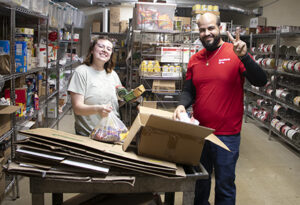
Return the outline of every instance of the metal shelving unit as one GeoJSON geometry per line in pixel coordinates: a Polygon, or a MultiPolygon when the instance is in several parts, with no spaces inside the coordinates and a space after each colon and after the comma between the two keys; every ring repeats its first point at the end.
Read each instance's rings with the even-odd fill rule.
{"type": "MultiPolygon", "coordinates": [[[[10,40],[10,74],[6,75],[3,75],[4,81],[9,81],[10,89],[11,104],[15,106],[15,79],[32,74],[36,76],[36,82],[38,82],[37,73],[44,73],[47,80],[50,72],[57,72],[57,82],[56,86],[57,90],[50,95],[48,89],[48,83],[46,79],[46,95],[40,98],[39,106],[41,110],[46,109],[46,122],[44,126],[48,126],[47,117],[47,110],[49,101],[55,96],[57,105],[58,106],[59,99],[59,74],[60,70],[72,70],[73,66],[77,63],[71,59],[64,66],[60,66],[57,59],[56,65],[48,68],[48,60],[46,67],[39,67],[33,68],[23,73],[19,73],[15,72],[15,49],[13,45],[15,45],[15,31],[16,25],[24,27],[34,28],[38,34],[38,43],[42,34],[46,39],[46,59],[48,59],[48,33],[49,29],[48,17],[21,7],[12,5],[7,5],[0,3],[0,15],[7,19],[2,26],[2,30],[5,35],[2,36],[3,40],[10,40]]],[[[11,158],[14,159],[15,147],[14,143],[17,138],[19,128],[24,123],[38,117],[39,110],[35,110],[31,116],[16,119],[16,117],[13,113],[12,122],[12,127],[10,130],[0,137],[0,142],[10,140],[12,150],[11,158]]],[[[13,200],[19,197],[18,180],[16,176],[12,176],[11,180],[6,187],[5,194],[12,192],[12,198],[13,200]]],[[[63,41],[60,43],[66,43],[70,44],[71,52],[74,44],[78,45],[82,42],[73,41],[73,25],[65,26],[71,31],[72,39],[69,41],[63,41]]],[[[57,113],[56,125],[67,112],[65,108],[61,114],[57,113]]],[[[69,101],[66,105],[68,111],[71,109],[71,105],[69,101]]],[[[58,28],[56,28],[57,32],[58,28]]]]}
{"type": "MultiPolygon", "coordinates": [[[[254,53],[265,57],[270,56],[275,59],[275,69],[264,69],[268,75],[273,75],[275,78],[271,81],[271,87],[270,87],[273,91],[271,97],[257,90],[255,90],[245,85],[244,90],[251,93],[269,100],[271,101],[273,107],[278,104],[285,108],[285,109],[300,114],[300,107],[285,101],[276,97],[276,89],[283,88],[291,90],[293,94],[300,95],[300,87],[299,83],[300,73],[295,73],[283,71],[279,71],[280,65],[280,58],[291,58],[295,59],[297,56],[281,55],[279,49],[279,45],[281,45],[281,39],[284,38],[299,37],[300,32],[282,33],[280,31],[276,31],[276,33],[256,34],[244,35],[243,38],[250,38],[250,49],[251,51],[255,40],[260,40],[266,38],[270,40],[275,40],[276,49],[274,53],[266,53],[256,52],[254,53]],[[291,79],[295,83],[288,84],[283,82],[290,82],[291,79]],[[289,79],[281,82],[279,79],[285,79],[286,77],[289,79]]],[[[275,114],[273,109],[267,111],[270,111],[270,115],[268,125],[263,127],[268,127],[270,139],[273,134],[271,133],[275,134],[286,142],[298,151],[300,150],[300,142],[291,140],[283,134],[279,132],[271,126],[270,122],[274,117],[278,117],[284,122],[294,125],[299,126],[300,119],[296,119],[285,116],[280,115],[277,113],[275,114]]],[[[246,95],[245,101],[246,109],[248,111],[249,102],[251,101],[250,96],[246,95]]],[[[245,121],[247,121],[247,116],[252,116],[245,112],[245,121]]],[[[294,116],[300,116],[298,115],[291,115],[294,116]]],[[[255,120],[260,121],[258,120],[254,118],[255,120]]]]}

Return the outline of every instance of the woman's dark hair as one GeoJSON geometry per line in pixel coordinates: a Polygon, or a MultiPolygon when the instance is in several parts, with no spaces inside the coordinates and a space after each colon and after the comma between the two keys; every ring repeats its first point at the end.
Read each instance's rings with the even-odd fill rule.
{"type": "MultiPolygon", "coordinates": [[[[89,48],[88,53],[86,57],[86,58],[83,63],[89,66],[93,63],[93,56],[92,52],[94,48],[98,41],[99,40],[107,40],[111,42],[113,45],[113,40],[109,38],[106,36],[100,36],[96,38],[95,38],[92,42],[89,48]]],[[[104,64],[104,69],[105,69],[107,73],[111,73],[115,66],[115,63],[113,61],[113,50],[110,58],[109,61],[104,64]]]]}

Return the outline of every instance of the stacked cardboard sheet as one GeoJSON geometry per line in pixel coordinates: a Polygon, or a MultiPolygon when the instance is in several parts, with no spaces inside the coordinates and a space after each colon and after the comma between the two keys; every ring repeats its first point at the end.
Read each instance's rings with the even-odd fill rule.
{"type": "Polygon", "coordinates": [[[139,156],[133,151],[124,152],[121,145],[110,144],[92,140],[92,139],[48,128],[40,128],[24,131],[19,131],[27,138],[16,142],[17,146],[16,155],[16,162],[8,165],[7,168],[8,172],[32,176],[35,175],[51,178],[69,179],[89,181],[104,181],[108,180],[113,181],[123,181],[127,183],[134,183],[134,173],[138,172],[168,178],[181,178],[185,177],[185,173],[182,167],[176,165],[175,163],[139,156]],[[112,174],[116,171],[120,171],[129,175],[127,178],[112,174]]]}

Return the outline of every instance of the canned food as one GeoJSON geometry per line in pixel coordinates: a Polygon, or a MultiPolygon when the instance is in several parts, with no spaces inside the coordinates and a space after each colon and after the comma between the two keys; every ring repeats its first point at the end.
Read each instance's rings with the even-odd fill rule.
{"type": "Polygon", "coordinates": [[[276,89],[275,96],[278,98],[280,98],[282,92],[284,92],[284,90],[282,89],[276,89]]]}
{"type": "Polygon", "coordinates": [[[298,47],[297,45],[296,52],[299,56],[300,54],[300,44],[298,47]]]}
{"type": "Polygon", "coordinates": [[[294,71],[296,72],[300,72],[300,62],[298,61],[294,66],[294,71]]]}
{"type": "Polygon", "coordinates": [[[286,137],[288,132],[288,131],[292,128],[286,125],[282,127],[281,131],[286,137]]]}
{"type": "Polygon", "coordinates": [[[291,140],[298,141],[300,140],[300,133],[295,130],[291,129],[289,131],[288,129],[287,136],[287,137],[291,139],[291,140]]]}
{"type": "Polygon", "coordinates": [[[285,70],[287,70],[287,66],[289,62],[288,60],[284,60],[282,64],[282,68],[285,70]]]}
{"type": "Polygon", "coordinates": [[[271,122],[271,126],[275,128],[277,123],[281,122],[277,119],[275,117],[271,122]]]}
{"type": "Polygon", "coordinates": [[[290,61],[287,66],[288,70],[293,72],[294,70],[294,68],[295,64],[299,61],[290,61]]]}
{"type": "Polygon", "coordinates": [[[300,106],[300,96],[296,96],[293,100],[294,105],[299,106],[300,106]]]}
{"type": "Polygon", "coordinates": [[[275,125],[276,131],[277,129],[280,133],[281,132],[281,128],[285,125],[285,123],[281,121],[280,121],[275,125]]]}

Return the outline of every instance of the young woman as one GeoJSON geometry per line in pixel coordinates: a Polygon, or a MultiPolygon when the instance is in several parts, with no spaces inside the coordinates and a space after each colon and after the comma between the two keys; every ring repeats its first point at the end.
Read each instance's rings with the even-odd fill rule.
{"type": "Polygon", "coordinates": [[[114,66],[112,60],[113,48],[113,44],[110,39],[103,37],[99,37],[93,41],[89,49],[86,59],[83,64],[76,68],[69,83],[68,90],[71,96],[72,105],[75,116],[75,128],[76,134],[88,136],[93,129],[98,123],[102,117],[106,117],[110,112],[114,112],[119,117],[118,108],[119,107],[115,87],[121,84],[119,77],[113,69],[114,66]]]}

